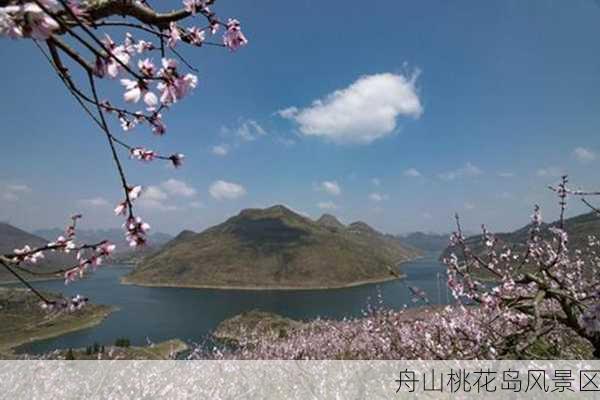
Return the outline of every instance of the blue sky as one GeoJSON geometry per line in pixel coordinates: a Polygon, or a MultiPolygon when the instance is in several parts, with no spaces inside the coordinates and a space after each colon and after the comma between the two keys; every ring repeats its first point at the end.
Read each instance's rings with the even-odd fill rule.
{"type": "MultiPolygon", "coordinates": [[[[176,233],[184,228],[202,230],[245,208],[282,203],[315,218],[327,211],[347,222],[361,219],[382,230],[395,233],[418,230],[445,231],[452,229],[454,211],[459,212],[471,230],[484,222],[494,230],[513,229],[527,223],[533,203],[541,203],[547,220],[557,216],[553,198],[545,187],[557,181],[559,174],[568,171],[574,184],[600,189],[597,173],[600,162],[600,54],[600,7],[594,0],[468,1],[362,1],[304,1],[217,2],[215,9],[221,17],[237,16],[251,43],[236,53],[213,48],[183,50],[199,71],[199,84],[192,96],[166,113],[167,135],[157,139],[144,127],[120,136],[131,142],[167,153],[181,151],[187,158],[183,169],[173,171],[160,163],[146,164],[124,160],[130,182],[152,188],[138,212],[158,231],[176,233]],[[283,118],[278,111],[296,107],[283,118]]],[[[121,195],[117,177],[103,136],[79,110],[31,42],[2,40],[0,46],[1,63],[3,156],[0,160],[0,219],[28,229],[63,226],[69,214],[78,211],[85,215],[84,227],[119,227],[122,221],[111,212],[121,195]]],[[[119,97],[122,93],[117,81],[101,86],[105,97],[119,97]]],[[[569,211],[570,216],[585,211],[575,201],[569,211]]]]}

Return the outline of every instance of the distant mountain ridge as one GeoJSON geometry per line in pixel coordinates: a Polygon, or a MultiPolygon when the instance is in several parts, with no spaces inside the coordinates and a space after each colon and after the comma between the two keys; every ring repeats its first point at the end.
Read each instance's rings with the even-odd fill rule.
{"type": "Polygon", "coordinates": [[[420,255],[419,250],[403,245],[396,237],[382,234],[364,223],[355,223],[346,227],[331,215],[325,215],[315,221],[300,215],[279,204],[265,209],[246,209],[222,223],[197,234],[183,233],[167,244],[159,251],[143,259],[133,272],[124,278],[124,282],[144,285],[212,287],[256,289],[261,288],[288,289],[339,287],[388,279],[392,276],[387,268],[395,268],[398,264],[420,255]]]}
{"type": "Polygon", "coordinates": [[[403,235],[397,235],[402,242],[429,253],[438,253],[446,249],[449,244],[450,234],[425,233],[423,232],[413,232],[403,235]]]}
{"type": "MultiPolygon", "coordinates": [[[[600,238],[600,217],[593,212],[591,212],[572,217],[564,220],[564,228],[569,236],[569,242],[568,247],[571,249],[582,249],[587,246],[588,236],[592,235],[600,238]]],[[[525,226],[512,232],[494,234],[500,245],[504,244],[514,247],[526,243],[529,235],[531,224],[525,226]]],[[[476,254],[484,250],[482,234],[467,237],[466,243],[476,254]]],[[[548,228],[559,226],[559,221],[541,224],[541,233],[542,237],[550,238],[551,234],[548,228]]],[[[442,258],[447,257],[451,252],[455,252],[458,256],[462,255],[460,249],[448,245],[441,257],[442,258]]]]}

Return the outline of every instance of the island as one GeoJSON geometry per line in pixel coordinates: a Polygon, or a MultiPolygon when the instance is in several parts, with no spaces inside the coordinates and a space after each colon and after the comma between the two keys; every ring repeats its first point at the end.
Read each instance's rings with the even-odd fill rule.
{"type": "Polygon", "coordinates": [[[420,251],[403,243],[395,236],[383,234],[363,222],[356,222],[346,226],[330,215],[326,215],[315,221],[280,205],[263,209],[246,209],[224,222],[200,233],[184,232],[167,244],[160,250],[142,259],[131,272],[122,279],[122,283],[150,286],[232,289],[272,290],[340,288],[401,278],[398,266],[421,255],[420,251]]]}

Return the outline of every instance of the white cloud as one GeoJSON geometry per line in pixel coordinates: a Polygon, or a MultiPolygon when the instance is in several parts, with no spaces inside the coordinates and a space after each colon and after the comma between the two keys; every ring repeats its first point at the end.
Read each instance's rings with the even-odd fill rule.
{"type": "Polygon", "coordinates": [[[333,210],[337,209],[337,205],[334,203],[330,201],[326,202],[319,202],[317,205],[318,208],[322,210],[333,210]]]}
{"type": "Polygon", "coordinates": [[[212,147],[211,152],[215,155],[220,156],[224,156],[228,154],[229,150],[229,146],[225,144],[221,144],[212,147]]]}
{"type": "Polygon", "coordinates": [[[512,199],[514,198],[513,194],[509,192],[501,192],[498,197],[501,199],[506,199],[504,200],[512,199]]]}
{"type": "Polygon", "coordinates": [[[169,198],[167,193],[161,188],[162,184],[160,186],[156,186],[152,185],[145,187],[142,194],[135,204],[139,205],[142,208],[146,210],[159,211],[173,211],[177,209],[177,207],[172,205],[167,205],[163,203],[169,198]]]}
{"type": "Polygon", "coordinates": [[[393,133],[397,126],[397,119],[401,116],[419,118],[423,110],[415,85],[418,76],[418,72],[409,77],[402,75],[387,73],[363,76],[347,87],[333,92],[322,99],[315,100],[312,105],[303,109],[292,107],[277,111],[281,117],[295,121],[298,125],[301,133],[308,136],[316,136],[337,143],[369,144],[375,140],[393,133]]]}
{"type": "Polygon", "coordinates": [[[144,188],[142,194],[137,202],[141,207],[147,210],[160,211],[174,211],[179,209],[181,207],[171,204],[164,204],[167,200],[179,197],[189,198],[196,195],[197,191],[186,183],[182,181],[174,179],[170,179],[157,185],[151,185],[144,188]]]}
{"type": "Polygon", "coordinates": [[[236,135],[245,141],[254,141],[257,137],[266,135],[267,133],[256,121],[252,120],[247,120],[238,127],[236,131],[236,135]]]}
{"type": "Polygon", "coordinates": [[[5,193],[2,193],[2,199],[11,202],[19,200],[21,194],[29,193],[33,190],[30,187],[24,184],[8,184],[3,187],[4,188],[0,187],[0,189],[5,193]]]}
{"type": "Polygon", "coordinates": [[[167,200],[168,196],[160,187],[156,186],[149,186],[145,188],[144,189],[141,198],[144,199],[156,201],[162,201],[167,200]]]}
{"type": "Polygon", "coordinates": [[[369,199],[372,201],[379,202],[390,199],[388,198],[390,197],[386,194],[376,193],[371,193],[370,195],[369,193],[369,199]]]}
{"type": "Polygon", "coordinates": [[[559,177],[565,174],[562,168],[554,166],[549,166],[547,167],[541,168],[536,171],[536,175],[542,177],[559,177]]]}
{"type": "Polygon", "coordinates": [[[380,186],[381,184],[381,180],[378,178],[372,178],[371,181],[374,186],[380,186]]]}
{"type": "Polygon", "coordinates": [[[424,212],[422,215],[423,218],[426,219],[432,219],[432,215],[428,212],[424,212]]]}
{"type": "Polygon", "coordinates": [[[472,210],[476,208],[474,204],[469,202],[467,202],[464,204],[464,208],[467,210],[472,210]]]}
{"type": "Polygon", "coordinates": [[[323,181],[318,185],[317,189],[325,192],[331,195],[336,196],[340,195],[341,193],[341,188],[337,182],[335,181],[323,181]]]}
{"type": "Polygon", "coordinates": [[[463,167],[452,171],[450,171],[440,174],[437,176],[441,179],[449,181],[464,177],[473,177],[478,176],[483,174],[483,171],[478,167],[469,162],[463,167]]]}
{"type": "Polygon", "coordinates": [[[210,185],[209,192],[212,197],[218,200],[222,200],[225,199],[229,200],[238,198],[244,196],[246,192],[245,188],[241,185],[236,183],[228,182],[221,180],[219,180],[214,182],[210,185]]]}
{"type": "Polygon", "coordinates": [[[574,149],[573,154],[577,160],[583,163],[594,161],[597,157],[595,152],[587,148],[582,147],[578,147],[574,149]]]}
{"type": "Polygon", "coordinates": [[[276,112],[280,117],[288,119],[292,119],[294,116],[298,114],[298,108],[293,106],[278,111],[276,112]]]}
{"type": "Polygon", "coordinates": [[[110,203],[105,199],[101,197],[93,197],[95,198],[84,199],[80,200],[79,203],[85,206],[92,207],[104,207],[109,206],[110,203]]]}
{"type": "Polygon", "coordinates": [[[515,176],[515,174],[511,172],[499,172],[498,175],[499,177],[506,178],[511,178],[515,176]]]}
{"type": "Polygon", "coordinates": [[[169,205],[165,204],[159,200],[154,199],[147,197],[140,197],[136,204],[137,205],[146,210],[163,211],[174,211],[178,210],[178,207],[174,205],[169,205]]]}
{"type": "Polygon", "coordinates": [[[417,169],[413,168],[409,168],[403,172],[403,175],[409,177],[420,177],[421,175],[421,174],[417,169]]]}
{"type": "Polygon", "coordinates": [[[168,194],[173,196],[190,197],[194,196],[196,194],[196,190],[190,186],[186,183],[182,181],[174,179],[169,179],[161,184],[161,186],[168,194]]]}

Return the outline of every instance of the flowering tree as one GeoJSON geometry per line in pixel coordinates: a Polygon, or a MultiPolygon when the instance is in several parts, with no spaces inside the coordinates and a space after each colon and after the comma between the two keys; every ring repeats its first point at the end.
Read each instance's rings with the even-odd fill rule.
{"type": "Polygon", "coordinates": [[[483,227],[484,254],[477,254],[469,248],[462,233],[459,220],[457,215],[457,230],[450,239],[462,252],[462,260],[454,253],[445,261],[448,265],[448,285],[457,299],[465,299],[480,306],[493,328],[495,322],[499,322],[498,331],[491,331],[489,335],[496,336],[496,345],[501,353],[524,352],[540,339],[545,339],[551,342],[559,339],[561,335],[577,336],[589,342],[593,347],[594,356],[600,358],[600,258],[598,252],[600,242],[596,236],[589,235],[586,248],[570,249],[564,217],[568,196],[581,196],[584,202],[598,212],[583,196],[599,194],[595,192],[586,192],[569,189],[567,176],[563,176],[557,187],[549,187],[558,195],[560,214],[559,221],[544,228],[539,206],[535,206],[528,238],[525,243],[499,245],[498,240],[483,227]],[[495,277],[495,285],[491,289],[477,278],[478,271],[484,271],[495,277]]]}
{"type": "MultiPolygon", "coordinates": [[[[181,166],[185,155],[178,153],[163,155],[142,146],[129,144],[112,131],[109,124],[109,115],[117,118],[123,130],[128,131],[145,124],[156,135],[164,135],[166,131],[163,115],[192,91],[197,85],[196,69],[182,56],[178,49],[181,44],[193,47],[216,46],[234,51],[248,43],[236,19],[221,20],[210,8],[216,0],[184,0],[180,9],[161,13],[145,0],[0,0],[0,35],[12,39],[33,41],[68,91],[105,136],[118,173],[124,199],[115,207],[115,213],[125,218],[124,227],[127,240],[132,247],[144,246],[149,225],[134,213],[134,202],[143,192],[142,187],[128,183],[119,153],[122,148],[130,157],[143,161],[164,160],[176,167],[181,166]],[[118,79],[124,90],[123,101],[102,99],[96,86],[99,79],[118,79]],[[108,33],[111,29],[126,32],[122,41],[116,42],[108,33]]],[[[49,275],[63,274],[67,283],[83,275],[90,266],[95,267],[114,250],[115,246],[105,241],[94,244],[76,244],[75,224],[82,215],[75,215],[63,236],[43,247],[17,249],[11,254],[0,255],[0,264],[39,296],[44,306],[58,306],[38,292],[21,276],[20,271],[39,274],[26,268],[26,264],[31,264],[44,257],[45,252],[54,251],[77,254],[78,264],[47,273],[49,275]]],[[[85,298],[78,297],[59,305],[78,308],[85,304],[85,298]]]]}

